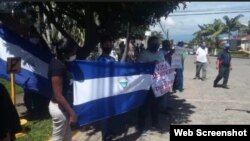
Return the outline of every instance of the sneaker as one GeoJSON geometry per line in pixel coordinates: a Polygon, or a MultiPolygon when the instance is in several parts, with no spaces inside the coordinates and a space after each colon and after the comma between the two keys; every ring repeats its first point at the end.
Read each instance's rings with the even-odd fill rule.
{"type": "Polygon", "coordinates": [[[222,88],[226,89],[230,89],[227,85],[223,85],[222,88]]]}
{"type": "Polygon", "coordinates": [[[154,131],[162,132],[163,130],[163,128],[158,124],[154,125],[152,125],[151,129],[154,131]]]}
{"type": "Polygon", "coordinates": [[[218,87],[218,85],[214,83],[213,86],[214,88],[218,87]]]}
{"type": "Polygon", "coordinates": [[[207,79],[205,78],[201,78],[202,81],[205,81],[207,79]]]}
{"type": "Polygon", "coordinates": [[[194,77],[193,79],[195,80],[196,79],[200,79],[200,77],[194,77]]]}
{"type": "Polygon", "coordinates": [[[179,89],[179,92],[183,92],[184,91],[183,87],[182,89],[179,89]]]}
{"type": "Polygon", "coordinates": [[[143,130],[139,131],[140,136],[147,136],[148,135],[147,130],[143,130]]]}

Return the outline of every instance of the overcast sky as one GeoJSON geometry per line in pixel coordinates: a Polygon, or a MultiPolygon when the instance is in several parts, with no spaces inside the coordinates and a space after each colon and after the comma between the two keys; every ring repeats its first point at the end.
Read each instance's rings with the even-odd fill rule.
{"type": "MultiPolygon", "coordinates": [[[[165,32],[169,31],[169,35],[170,39],[174,39],[176,42],[180,40],[189,41],[193,38],[193,33],[199,30],[198,25],[199,24],[201,25],[206,24],[213,23],[214,19],[222,19],[223,20],[223,16],[227,15],[230,18],[234,17],[239,14],[243,14],[245,16],[241,18],[240,17],[240,22],[244,24],[248,24],[248,22],[250,19],[250,2],[189,2],[191,3],[187,3],[187,8],[183,10],[182,8],[181,8],[169,15],[168,19],[162,18],[161,23],[165,32]],[[201,15],[190,15],[191,14],[203,14],[201,15]],[[230,13],[232,12],[238,12],[236,13],[230,13]],[[213,14],[213,13],[221,13],[217,14],[213,14]],[[185,15],[185,14],[189,14],[189,15],[185,15]],[[223,13],[219,12],[225,12],[223,13]],[[184,16],[179,16],[182,15],[184,16]]],[[[153,27],[150,27],[151,30],[162,31],[161,26],[157,25],[153,27]]]]}

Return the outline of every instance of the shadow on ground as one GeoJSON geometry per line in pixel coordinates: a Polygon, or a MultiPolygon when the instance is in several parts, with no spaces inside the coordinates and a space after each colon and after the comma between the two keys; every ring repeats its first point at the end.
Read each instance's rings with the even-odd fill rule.
{"type": "MultiPolygon", "coordinates": [[[[167,108],[167,112],[161,113],[159,114],[160,122],[161,126],[163,129],[160,133],[164,134],[170,131],[170,125],[173,124],[184,124],[190,122],[189,117],[193,112],[194,106],[186,102],[186,100],[178,98],[177,94],[169,94],[165,96],[165,101],[167,108]]],[[[108,126],[111,126],[112,132],[116,137],[114,140],[117,141],[133,141],[137,140],[140,136],[141,135],[137,132],[129,130],[129,129],[138,127],[137,126],[138,117],[137,119],[138,108],[133,110],[125,114],[117,116],[118,117],[113,118],[111,124],[108,126]]],[[[90,136],[94,135],[99,131],[101,131],[101,122],[100,122],[92,124],[86,127],[84,127],[84,131],[86,131],[88,136],[90,136]]],[[[147,127],[151,130],[150,126],[151,120],[149,114],[147,117],[147,127]]]]}

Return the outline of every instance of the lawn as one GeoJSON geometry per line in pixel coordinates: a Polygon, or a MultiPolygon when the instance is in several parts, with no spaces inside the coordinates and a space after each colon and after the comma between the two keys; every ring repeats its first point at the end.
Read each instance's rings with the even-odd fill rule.
{"type": "MultiPolygon", "coordinates": [[[[249,55],[243,52],[235,51],[230,51],[231,57],[234,58],[234,57],[237,58],[249,58],[249,55]]],[[[217,52],[219,52],[223,49],[218,49],[217,52]]],[[[213,56],[213,55],[212,54],[212,56],[213,56]]]]}
{"type": "MultiPolygon", "coordinates": [[[[5,86],[9,93],[10,95],[11,90],[11,86],[10,81],[0,78],[0,83],[1,83],[5,86]]],[[[23,93],[23,88],[17,85],[16,86],[16,92],[17,94],[22,93],[23,93]]]]}
{"type": "Polygon", "coordinates": [[[26,135],[22,137],[17,138],[17,141],[47,141],[51,138],[52,128],[52,123],[51,119],[43,119],[41,120],[36,120],[28,121],[28,122],[25,128],[26,130],[26,135]]]}
{"type": "MultiPolygon", "coordinates": [[[[51,136],[52,130],[52,122],[50,117],[43,119],[42,120],[39,116],[40,119],[35,119],[29,120],[26,126],[25,125],[26,134],[25,136],[17,138],[17,141],[48,141],[51,136]]],[[[10,81],[0,78],[0,83],[2,83],[7,89],[10,95],[11,87],[10,81]]],[[[16,93],[18,94],[23,93],[23,88],[17,85],[16,86],[16,93]]],[[[41,117],[42,115],[44,113],[41,113],[41,117]]]]}

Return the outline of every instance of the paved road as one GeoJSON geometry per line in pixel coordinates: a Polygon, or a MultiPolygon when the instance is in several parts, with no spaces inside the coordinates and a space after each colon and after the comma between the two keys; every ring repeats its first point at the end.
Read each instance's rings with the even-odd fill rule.
{"type": "MultiPolygon", "coordinates": [[[[195,71],[195,66],[193,63],[193,56],[188,56],[185,62],[184,79],[184,86],[185,90],[181,93],[178,92],[174,94],[168,95],[167,100],[167,104],[170,108],[169,115],[161,115],[161,122],[165,129],[165,133],[159,133],[155,131],[149,131],[147,136],[140,137],[135,131],[134,124],[130,125],[128,130],[119,136],[114,140],[119,141],[150,141],[154,140],[161,141],[169,141],[169,125],[172,124],[250,124],[250,59],[238,59],[234,58],[232,61],[233,66],[228,83],[231,89],[228,90],[220,88],[213,88],[213,81],[217,74],[217,70],[215,68],[215,64],[216,58],[211,57],[211,63],[208,67],[208,72],[207,77],[209,78],[205,81],[197,80],[193,80],[194,75],[195,71]]],[[[100,131],[92,129],[85,129],[75,134],[73,139],[76,141],[101,141],[101,136],[100,131]]],[[[135,111],[132,115],[137,113],[135,111]]]]}
{"type": "MultiPolygon", "coordinates": [[[[195,70],[195,66],[193,63],[193,56],[188,56],[185,62],[184,79],[184,92],[180,93],[179,92],[167,96],[167,104],[170,108],[169,115],[160,115],[161,125],[166,129],[162,134],[155,131],[149,131],[147,136],[140,137],[135,131],[136,119],[136,111],[131,112],[129,117],[124,119],[124,121],[117,121],[116,127],[115,127],[120,135],[114,140],[119,141],[169,141],[169,125],[172,124],[250,124],[250,59],[238,59],[234,58],[232,62],[233,68],[230,75],[229,82],[230,90],[219,88],[212,88],[213,81],[217,74],[217,70],[215,70],[215,59],[217,58],[211,57],[211,63],[208,67],[207,81],[193,80],[195,70]],[[130,122],[129,127],[126,131],[125,128],[121,128],[123,122],[130,122]]],[[[101,141],[101,137],[100,128],[87,128],[80,130],[76,130],[72,140],[76,141],[101,141]]],[[[19,110],[20,113],[23,109],[19,110]]]]}

